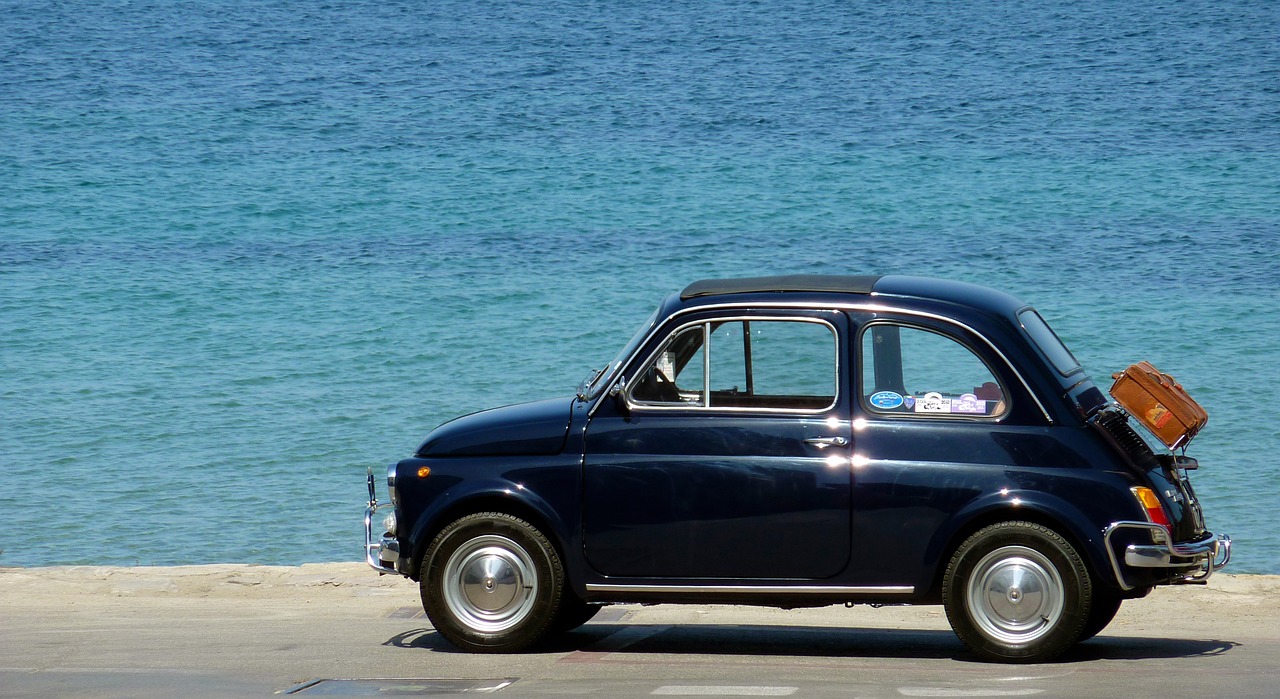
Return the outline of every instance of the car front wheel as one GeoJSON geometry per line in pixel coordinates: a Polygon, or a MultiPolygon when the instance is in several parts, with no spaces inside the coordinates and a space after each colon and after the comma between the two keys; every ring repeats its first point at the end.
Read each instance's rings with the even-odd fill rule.
{"type": "Polygon", "coordinates": [[[436,630],[457,647],[476,652],[514,652],[525,648],[542,638],[550,629],[557,615],[564,589],[563,566],[554,548],[541,532],[527,522],[508,514],[488,512],[469,515],[452,522],[437,535],[425,554],[420,586],[424,609],[436,630]]]}
{"type": "Polygon", "coordinates": [[[956,550],[943,577],[943,599],[950,624],[963,643],[983,659],[1006,662],[1041,662],[1053,659],[1079,640],[1090,617],[1092,594],[1089,572],[1075,549],[1057,533],[1039,524],[1012,520],[983,528],[964,541],[956,550]]]}

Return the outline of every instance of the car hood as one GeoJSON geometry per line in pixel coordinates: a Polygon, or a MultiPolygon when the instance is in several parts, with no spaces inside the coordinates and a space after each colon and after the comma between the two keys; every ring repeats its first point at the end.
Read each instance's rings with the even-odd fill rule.
{"type": "Polygon", "coordinates": [[[557,398],[496,408],[463,416],[442,424],[430,433],[417,449],[417,456],[545,455],[558,453],[563,449],[572,413],[573,398],[557,398]]]}

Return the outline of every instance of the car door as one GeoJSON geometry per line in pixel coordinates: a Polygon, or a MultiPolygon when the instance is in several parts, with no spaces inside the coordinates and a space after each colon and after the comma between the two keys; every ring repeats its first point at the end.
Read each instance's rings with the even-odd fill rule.
{"type": "Polygon", "coordinates": [[[1016,508],[1019,488],[1036,488],[1050,464],[1075,469],[1086,465],[1049,430],[1043,411],[1009,364],[977,333],[957,324],[923,316],[884,312],[852,314],[858,326],[853,357],[857,364],[854,461],[854,526],[859,535],[853,549],[856,560],[875,560],[877,565],[860,568],[852,582],[864,585],[929,585],[945,543],[959,513],[993,500],[1016,508]]]}
{"type": "Polygon", "coordinates": [[[850,558],[849,390],[843,357],[847,357],[846,318],[837,312],[739,311],[697,314],[672,323],[632,360],[612,394],[603,398],[585,431],[583,530],[586,559],[595,570],[609,576],[640,578],[826,578],[843,571],[850,558]]]}

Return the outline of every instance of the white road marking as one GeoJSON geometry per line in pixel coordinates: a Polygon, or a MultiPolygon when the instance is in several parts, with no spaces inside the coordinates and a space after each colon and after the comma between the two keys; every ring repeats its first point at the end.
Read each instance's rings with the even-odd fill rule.
{"type": "Polygon", "coordinates": [[[911,697],[1001,697],[1028,696],[1043,693],[1044,689],[1029,688],[1025,689],[1002,689],[970,688],[966,689],[931,687],[902,687],[897,689],[901,695],[911,697]]]}
{"type": "Polygon", "coordinates": [[[681,696],[789,696],[798,691],[798,687],[742,686],[662,686],[652,691],[650,695],[681,696]]]}
{"type": "Polygon", "coordinates": [[[1069,671],[1035,676],[1018,676],[991,678],[991,681],[1010,682],[1037,681],[1058,679],[1069,676],[1075,672],[1073,669],[1069,671]]]}

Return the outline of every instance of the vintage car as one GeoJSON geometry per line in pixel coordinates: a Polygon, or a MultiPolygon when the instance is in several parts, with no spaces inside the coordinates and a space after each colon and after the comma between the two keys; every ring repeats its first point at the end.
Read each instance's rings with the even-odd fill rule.
{"type": "Polygon", "coordinates": [[[964,283],[911,276],[798,276],[699,281],[666,299],[611,363],[585,380],[573,396],[488,410],[446,422],[386,473],[391,502],[378,503],[370,470],[365,558],[376,570],[419,580],[423,606],[436,630],[460,649],[491,652],[521,650],[550,634],[576,628],[609,603],[732,603],[790,608],[845,603],[942,604],[955,633],[979,659],[1019,662],[1045,661],[1105,628],[1125,599],[1145,596],[1157,585],[1202,582],[1230,559],[1230,538],[1209,533],[1187,474],[1198,462],[1159,444],[1096,385],[1035,309],[1006,293],[964,283]],[[372,524],[378,510],[394,507],[379,538],[372,524]]]}

